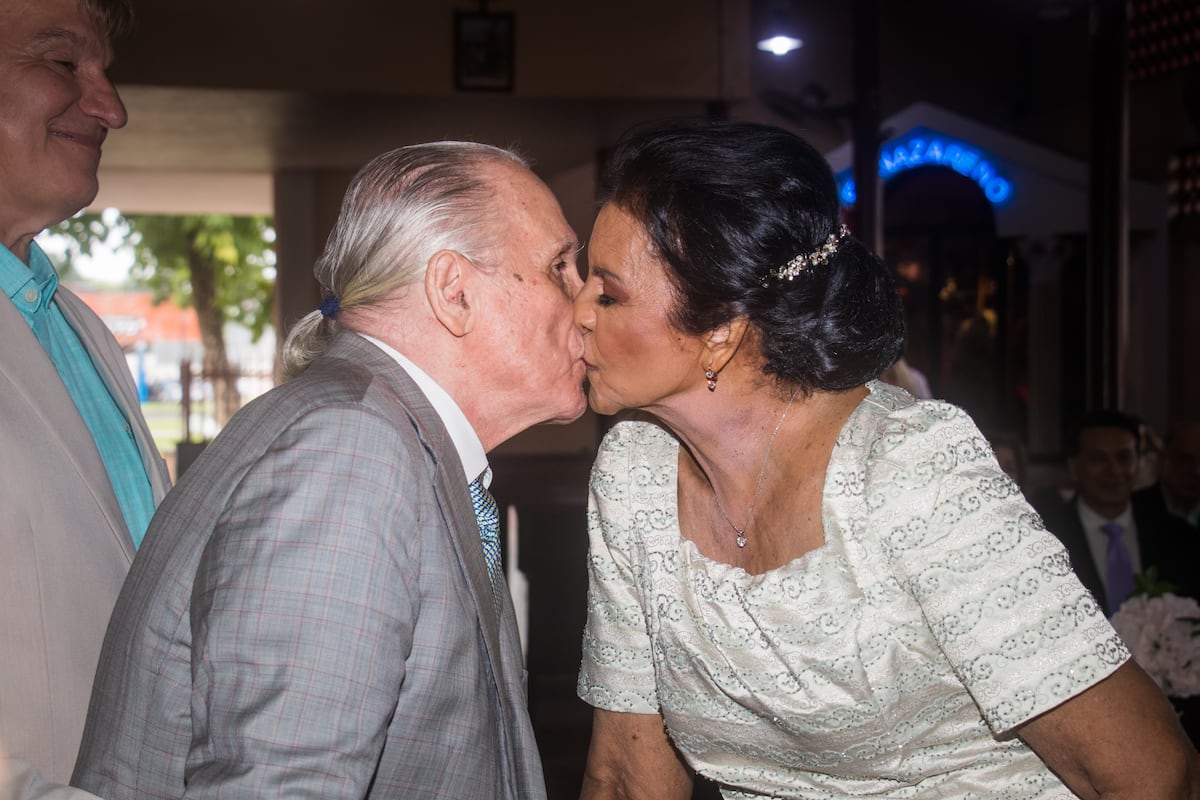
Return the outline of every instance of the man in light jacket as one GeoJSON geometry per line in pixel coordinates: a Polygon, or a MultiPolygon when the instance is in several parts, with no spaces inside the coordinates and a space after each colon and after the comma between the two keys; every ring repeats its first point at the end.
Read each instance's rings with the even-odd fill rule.
{"type": "Polygon", "coordinates": [[[0,0],[0,286],[0,545],[0,752],[1,794],[29,793],[43,781],[66,783],[75,761],[105,627],[125,576],[156,505],[168,488],[168,474],[143,418],[127,361],[109,329],[74,294],[59,285],[56,273],[33,237],[91,203],[97,192],[97,170],[107,132],[126,124],[126,111],[105,72],[112,58],[110,38],[130,22],[128,0],[0,0]]]}

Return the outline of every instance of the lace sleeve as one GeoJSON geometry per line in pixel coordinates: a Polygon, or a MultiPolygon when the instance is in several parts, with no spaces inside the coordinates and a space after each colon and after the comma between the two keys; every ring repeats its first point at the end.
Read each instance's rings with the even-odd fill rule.
{"type": "Polygon", "coordinates": [[[894,574],[917,601],[937,642],[995,734],[1003,732],[1055,706],[1110,675],[1130,654],[1071,569],[1063,545],[1046,529],[1014,483],[1000,470],[986,441],[964,411],[943,403],[923,402],[885,420],[868,461],[866,500],[894,574]]]}
{"type": "Polygon", "coordinates": [[[637,482],[648,479],[648,466],[636,464],[641,450],[638,440],[658,429],[644,423],[625,422],[613,427],[601,444],[591,475],[588,514],[589,547],[588,568],[589,577],[587,621],[583,636],[583,654],[577,689],[580,698],[595,707],[621,712],[657,713],[659,709],[646,617],[642,602],[642,568],[646,561],[641,539],[645,511],[638,508],[637,482]]]}

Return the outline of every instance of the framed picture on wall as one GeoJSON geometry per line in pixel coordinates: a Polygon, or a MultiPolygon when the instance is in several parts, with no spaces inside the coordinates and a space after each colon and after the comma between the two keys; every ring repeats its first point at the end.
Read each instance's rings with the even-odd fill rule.
{"type": "Polygon", "coordinates": [[[510,12],[477,12],[455,11],[454,16],[455,40],[454,54],[455,60],[455,87],[460,90],[511,91],[513,87],[514,39],[514,15],[510,12]]]}

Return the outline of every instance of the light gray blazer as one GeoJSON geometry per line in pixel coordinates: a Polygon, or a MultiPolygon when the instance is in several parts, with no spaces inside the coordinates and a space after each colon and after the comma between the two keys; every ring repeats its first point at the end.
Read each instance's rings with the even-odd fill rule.
{"type": "Polygon", "coordinates": [[[122,592],[109,627],[73,784],[106,798],[269,797],[531,800],[545,797],[544,779],[526,707],[524,670],[512,602],[497,615],[462,467],[447,432],[424,396],[393,359],[354,333],[343,333],[305,373],[260,397],[239,412],[193,464],[159,509],[122,592]]]}
{"type": "MultiPolygon", "coordinates": [[[[17,308],[0,297],[0,742],[10,757],[30,763],[49,780],[66,783],[74,764],[105,628],[135,550],[95,442],[55,368],[17,308]]],[[[169,476],[141,413],[134,382],[122,352],[104,323],[67,289],[59,287],[55,301],[93,359],[96,368],[132,427],[157,501],[169,488],[169,476]]]]}

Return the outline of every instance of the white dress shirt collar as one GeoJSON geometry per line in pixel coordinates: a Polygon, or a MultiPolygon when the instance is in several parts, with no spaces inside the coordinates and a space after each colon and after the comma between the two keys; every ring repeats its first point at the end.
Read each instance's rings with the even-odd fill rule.
{"type": "Polygon", "coordinates": [[[477,434],[453,398],[426,373],[410,360],[394,348],[374,337],[358,333],[365,339],[376,345],[395,360],[413,380],[426,397],[445,426],[462,464],[467,484],[482,475],[485,487],[490,485],[492,475],[483,446],[477,434]]]}

